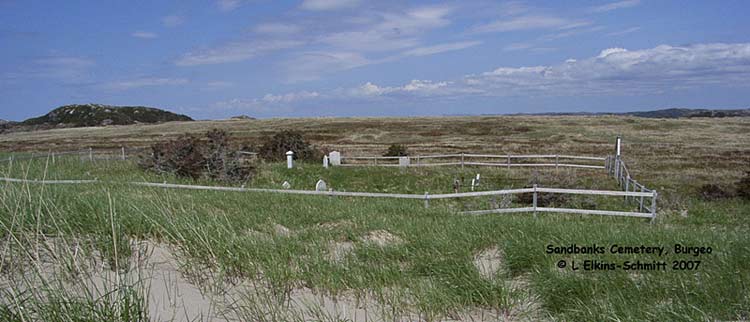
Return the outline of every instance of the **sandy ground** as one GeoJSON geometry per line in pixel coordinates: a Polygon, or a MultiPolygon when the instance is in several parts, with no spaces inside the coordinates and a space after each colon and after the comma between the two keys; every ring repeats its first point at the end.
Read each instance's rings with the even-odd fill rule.
{"type": "MultiPolygon", "coordinates": [[[[477,308],[455,313],[445,318],[426,317],[414,312],[401,302],[393,303],[388,301],[402,301],[408,290],[388,290],[380,292],[346,292],[333,296],[302,286],[293,287],[279,302],[278,294],[273,294],[262,280],[243,280],[235,283],[221,282],[198,283],[182,270],[177,250],[169,245],[146,240],[131,240],[132,254],[126,263],[117,263],[118,266],[129,265],[128,273],[116,274],[109,264],[98,262],[82,255],[77,244],[53,238],[46,240],[38,252],[39,261],[32,261],[30,269],[0,274],[0,288],[20,293],[41,284],[60,285],[67,293],[80,295],[91,294],[97,298],[117,289],[117,285],[137,285],[138,290],[148,298],[148,313],[152,321],[341,321],[518,321],[539,319],[539,306],[535,296],[530,293],[528,284],[522,276],[504,283],[520,296],[512,297],[520,302],[510,312],[497,312],[477,308]],[[74,269],[60,267],[61,261],[55,260],[66,256],[72,260],[74,269]]],[[[502,251],[494,247],[476,254],[474,263],[481,276],[490,280],[504,274],[502,251]]],[[[360,237],[361,243],[385,247],[404,243],[401,238],[385,230],[373,230],[360,237]]],[[[339,263],[358,246],[349,240],[329,243],[330,260],[339,263]]],[[[287,236],[295,232],[277,224],[274,228],[277,235],[287,236]]],[[[270,238],[268,234],[252,231],[247,233],[260,238],[270,238]]],[[[3,303],[12,303],[13,299],[7,298],[3,303]]]]}

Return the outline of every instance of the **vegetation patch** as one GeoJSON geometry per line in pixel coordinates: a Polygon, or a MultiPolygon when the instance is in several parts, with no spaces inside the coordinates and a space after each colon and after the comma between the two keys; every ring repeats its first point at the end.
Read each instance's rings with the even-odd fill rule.
{"type": "Polygon", "coordinates": [[[193,121],[190,117],[155,108],[139,106],[115,106],[96,104],[73,104],[59,107],[42,116],[25,120],[20,124],[25,125],[60,125],[70,127],[103,126],[108,125],[126,125],[140,123],[158,123],[174,121],[193,121]]]}
{"type": "Polygon", "coordinates": [[[294,159],[303,160],[313,160],[318,161],[322,159],[324,153],[308,142],[301,133],[296,131],[285,130],[275,134],[271,137],[266,139],[259,149],[259,155],[264,159],[272,161],[280,161],[285,159],[286,152],[290,151],[294,152],[294,159]]]}
{"type": "Polygon", "coordinates": [[[238,153],[229,147],[227,132],[215,129],[205,133],[203,139],[187,134],[167,142],[152,144],[151,149],[151,154],[143,156],[139,165],[144,169],[158,173],[166,173],[194,179],[205,178],[226,182],[245,182],[251,180],[257,168],[240,157],[238,153]]]}
{"type": "Polygon", "coordinates": [[[408,156],[409,154],[406,146],[398,144],[391,144],[388,149],[383,155],[384,156],[408,156]]]}

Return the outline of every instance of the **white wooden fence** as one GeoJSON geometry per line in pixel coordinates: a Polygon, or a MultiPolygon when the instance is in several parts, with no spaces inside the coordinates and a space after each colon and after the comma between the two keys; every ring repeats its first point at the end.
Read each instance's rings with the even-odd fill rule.
{"type": "MultiPolygon", "coordinates": [[[[649,193],[654,195],[654,201],[658,194],[655,190],[647,188],[645,185],[637,181],[631,176],[627,166],[621,157],[613,156],[607,156],[605,163],[605,168],[608,174],[614,178],[617,182],[618,186],[626,192],[632,192],[649,193]]],[[[636,202],[640,211],[650,211],[655,208],[655,203],[652,203],[651,207],[648,206],[643,197],[631,196],[625,196],[625,202],[636,202]]]]}
{"type": "MultiPolygon", "coordinates": [[[[562,167],[596,169],[605,169],[603,162],[607,159],[603,157],[579,156],[552,154],[508,155],[460,153],[458,154],[426,155],[409,156],[409,162],[407,166],[412,167],[447,166],[484,166],[505,167],[509,168],[514,167],[562,167]],[[601,164],[588,164],[572,163],[582,160],[589,161],[593,161],[601,164]],[[522,162],[523,159],[530,160],[549,160],[541,163],[536,163],[522,162]]],[[[394,156],[366,156],[354,157],[341,155],[341,166],[371,166],[398,167],[401,165],[391,163],[397,161],[402,157],[394,156]],[[351,162],[346,163],[347,160],[351,162]]]]}
{"type": "MultiPolygon", "coordinates": [[[[536,187],[517,189],[510,189],[489,191],[442,194],[401,194],[364,192],[297,190],[212,186],[142,182],[125,182],[124,184],[138,186],[177,189],[203,190],[245,192],[254,192],[311,195],[325,196],[360,197],[405,199],[423,200],[425,207],[429,207],[430,200],[503,195],[533,193],[533,202],[531,207],[507,208],[460,212],[460,214],[477,215],[496,213],[507,213],[532,212],[536,216],[537,212],[569,213],[649,218],[653,220],[656,216],[656,193],[597,190],[569,189],[536,187]],[[584,195],[617,196],[651,198],[652,206],[649,213],[637,212],[544,207],[538,207],[537,202],[539,193],[552,193],[584,195]]],[[[0,181],[15,183],[48,184],[72,184],[119,183],[95,180],[34,180],[11,178],[0,178],[0,181]]]]}
{"type": "Polygon", "coordinates": [[[95,149],[91,148],[73,151],[55,151],[39,152],[19,153],[19,155],[11,154],[11,156],[1,160],[0,162],[6,162],[26,160],[37,159],[48,159],[54,163],[59,157],[66,156],[77,155],[81,161],[112,160],[122,160],[131,159],[138,153],[146,149],[147,148],[128,148],[121,146],[120,148],[114,149],[95,149]]]}
{"type": "MultiPolygon", "coordinates": [[[[530,188],[443,194],[403,194],[360,192],[297,190],[191,185],[144,182],[125,182],[129,185],[178,189],[276,193],[309,195],[411,199],[422,199],[426,208],[431,200],[533,193],[531,207],[503,208],[460,212],[461,214],[474,215],[530,212],[535,215],[540,212],[567,213],[648,218],[653,221],[656,217],[657,192],[646,187],[632,178],[626,165],[619,155],[615,156],[599,157],[550,154],[510,155],[476,154],[462,153],[455,154],[429,155],[410,157],[415,163],[407,162],[408,166],[414,167],[459,165],[464,166],[527,167],[563,167],[593,169],[603,169],[616,180],[623,191],[572,189],[550,188],[534,186],[530,188]],[[637,202],[638,211],[624,211],[539,207],[537,201],[539,193],[611,196],[624,197],[626,202],[637,202]],[[521,162],[528,159],[535,160],[551,160],[546,162],[538,163],[521,162]],[[595,164],[570,163],[584,161],[595,164]],[[446,160],[438,163],[431,160],[446,160]],[[650,200],[650,207],[645,203],[650,200]]],[[[34,153],[29,156],[11,157],[2,161],[9,161],[39,158],[49,158],[54,162],[57,155],[80,155],[82,160],[96,161],[98,154],[117,155],[110,150],[106,152],[90,149],[79,151],[34,153]]],[[[341,166],[383,166],[398,167],[403,165],[388,163],[401,158],[380,156],[372,157],[349,157],[341,156],[341,166]],[[344,163],[344,160],[354,161],[354,163],[344,163]]],[[[12,178],[0,178],[0,181],[15,183],[54,184],[88,184],[104,182],[96,180],[32,180],[12,178]]],[[[125,160],[129,158],[125,147],[121,147],[118,159],[125,160]]],[[[243,151],[242,154],[255,156],[256,153],[243,151]]]]}

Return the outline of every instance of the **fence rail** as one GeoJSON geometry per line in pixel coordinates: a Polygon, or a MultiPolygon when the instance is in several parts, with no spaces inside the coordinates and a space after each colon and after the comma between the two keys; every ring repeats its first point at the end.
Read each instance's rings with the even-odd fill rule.
{"type": "MultiPolygon", "coordinates": [[[[454,154],[420,155],[407,158],[405,163],[398,156],[340,156],[340,161],[348,160],[353,161],[361,160],[374,162],[375,166],[392,167],[471,166],[518,167],[562,167],[592,169],[605,169],[606,173],[614,178],[622,191],[551,188],[540,187],[473,192],[441,194],[402,194],[363,192],[298,190],[193,185],[146,182],[114,182],[94,180],[33,180],[13,178],[0,178],[0,181],[11,183],[56,184],[86,184],[101,183],[124,184],[137,186],[176,189],[279,193],[288,194],[357,197],[387,198],[423,200],[426,208],[431,200],[518,194],[533,193],[533,202],[531,207],[506,208],[460,212],[461,214],[474,215],[501,213],[533,212],[535,216],[537,212],[573,213],[582,214],[647,218],[655,219],[658,193],[632,178],[629,169],[619,155],[602,157],[553,154],[506,155],[459,153],[454,154]],[[538,193],[612,196],[624,198],[626,204],[635,203],[638,207],[638,212],[624,211],[542,207],[537,206],[538,193]],[[543,159],[554,159],[554,163],[550,161],[540,163],[518,162],[524,159],[538,160],[543,159]],[[422,162],[426,160],[445,159],[450,162],[422,162]],[[576,164],[577,160],[588,161],[589,164],[576,164]],[[486,162],[487,159],[499,159],[501,162],[486,162]],[[387,163],[398,159],[399,164],[387,163]],[[650,200],[650,207],[646,202],[650,200]]],[[[2,161],[26,160],[40,158],[49,158],[54,164],[56,156],[79,155],[82,161],[100,159],[103,153],[108,158],[125,160],[134,156],[133,152],[142,150],[121,148],[117,150],[95,150],[91,148],[85,150],[38,153],[33,152],[28,156],[12,156],[2,161]]],[[[369,163],[342,163],[338,165],[347,167],[373,165],[369,163]]],[[[240,151],[242,155],[258,156],[256,152],[240,151]]]]}
{"type": "Polygon", "coordinates": [[[607,157],[579,156],[556,154],[505,155],[462,153],[457,154],[421,155],[405,157],[409,160],[404,164],[399,164],[387,163],[390,161],[396,161],[403,157],[393,156],[341,156],[341,162],[340,166],[370,166],[393,167],[418,167],[441,166],[476,166],[513,167],[562,167],[592,169],[605,169],[607,164],[577,164],[569,162],[562,162],[559,160],[576,160],[595,161],[598,163],[607,161],[607,157]],[[522,159],[554,159],[554,162],[534,163],[517,162],[522,159]],[[423,162],[424,160],[437,159],[454,159],[461,158],[457,161],[445,162],[423,162]],[[471,161],[466,159],[501,159],[505,162],[493,162],[471,161]],[[348,160],[351,161],[357,161],[364,160],[373,162],[363,163],[343,163],[348,160]]]}
{"type": "Polygon", "coordinates": [[[651,208],[649,213],[639,212],[614,211],[565,208],[539,207],[536,202],[539,193],[616,196],[650,197],[655,204],[656,193],[598,190],[570,189],[535,187],[529,188],[459,193],[437,194],[401,194],[364,192],[300,190],[214,186],[175,184],[167,183],[139,182],[115,182],[95,180],[35,180],[12,178],[0,178],[0,181],[15,183],[50,184],[69,184],[118,183],[136,186],[177,189],[247,192],[279,193],[286,194],[355,197],[363,197],[424,200],[425,207],[429,207],[430,200],[505,195],[533,193],[533,202],[532,207],[506,208],[460,212],[460,214],[477,215],[481,214],[527,212],[552,212],[635,217],[654,219],[656,215],[655,208],[651,208]]]}

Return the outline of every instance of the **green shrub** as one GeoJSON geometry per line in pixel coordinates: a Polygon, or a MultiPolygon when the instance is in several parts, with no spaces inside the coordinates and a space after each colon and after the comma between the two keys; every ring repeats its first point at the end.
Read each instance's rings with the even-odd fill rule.
{"type": "Polygon", "coordinates": [[[294,151],[294,159],[305,160],[321,160],[324,154],[318,149],[305,140],[301,133],[296,131],[284,130],[265,140],[259,149],[259,156],[264,159],[274,161],[286,160],[286,151],[294,151]]]}
{"type": "Polygon", "coordinates": [[[739,181],[738,181],[736,185],[737,195],[741,197],[746,199],[750,199],[750,170],[748,170],[743,178],[739,181]]]}
{"type": "Polygon", "coordinates": [[[192,135],[184,135],[170,141],[153,144],[151,148],[152,152],[150,156],[143,157],[140,162],[142,168],[159,173],[170,173],[183,177],[189,177],[195,179],[203,177],[226,182],[242,182],[251,179],[256,170],[253,165],[245,163],[236,152],[230,149],[228,141],[228,134],[224,131],[215,129],[206,133],[204,141],[192,135]]]}
{"type": "Polygon", "coordinates": [[[408,156],[409,154],[406,146],[398,144],[392,144],[388,149],[385,154],[382,155],[384,156],[408,156]]]}
{"type": "Polygon", "coordinates": [[[701,199],[709,201],[725,199],[735,197],[735,193],[728,187],[716,184],[704,184],[699,188],[698,192],[701,198],[701,199]]]}

